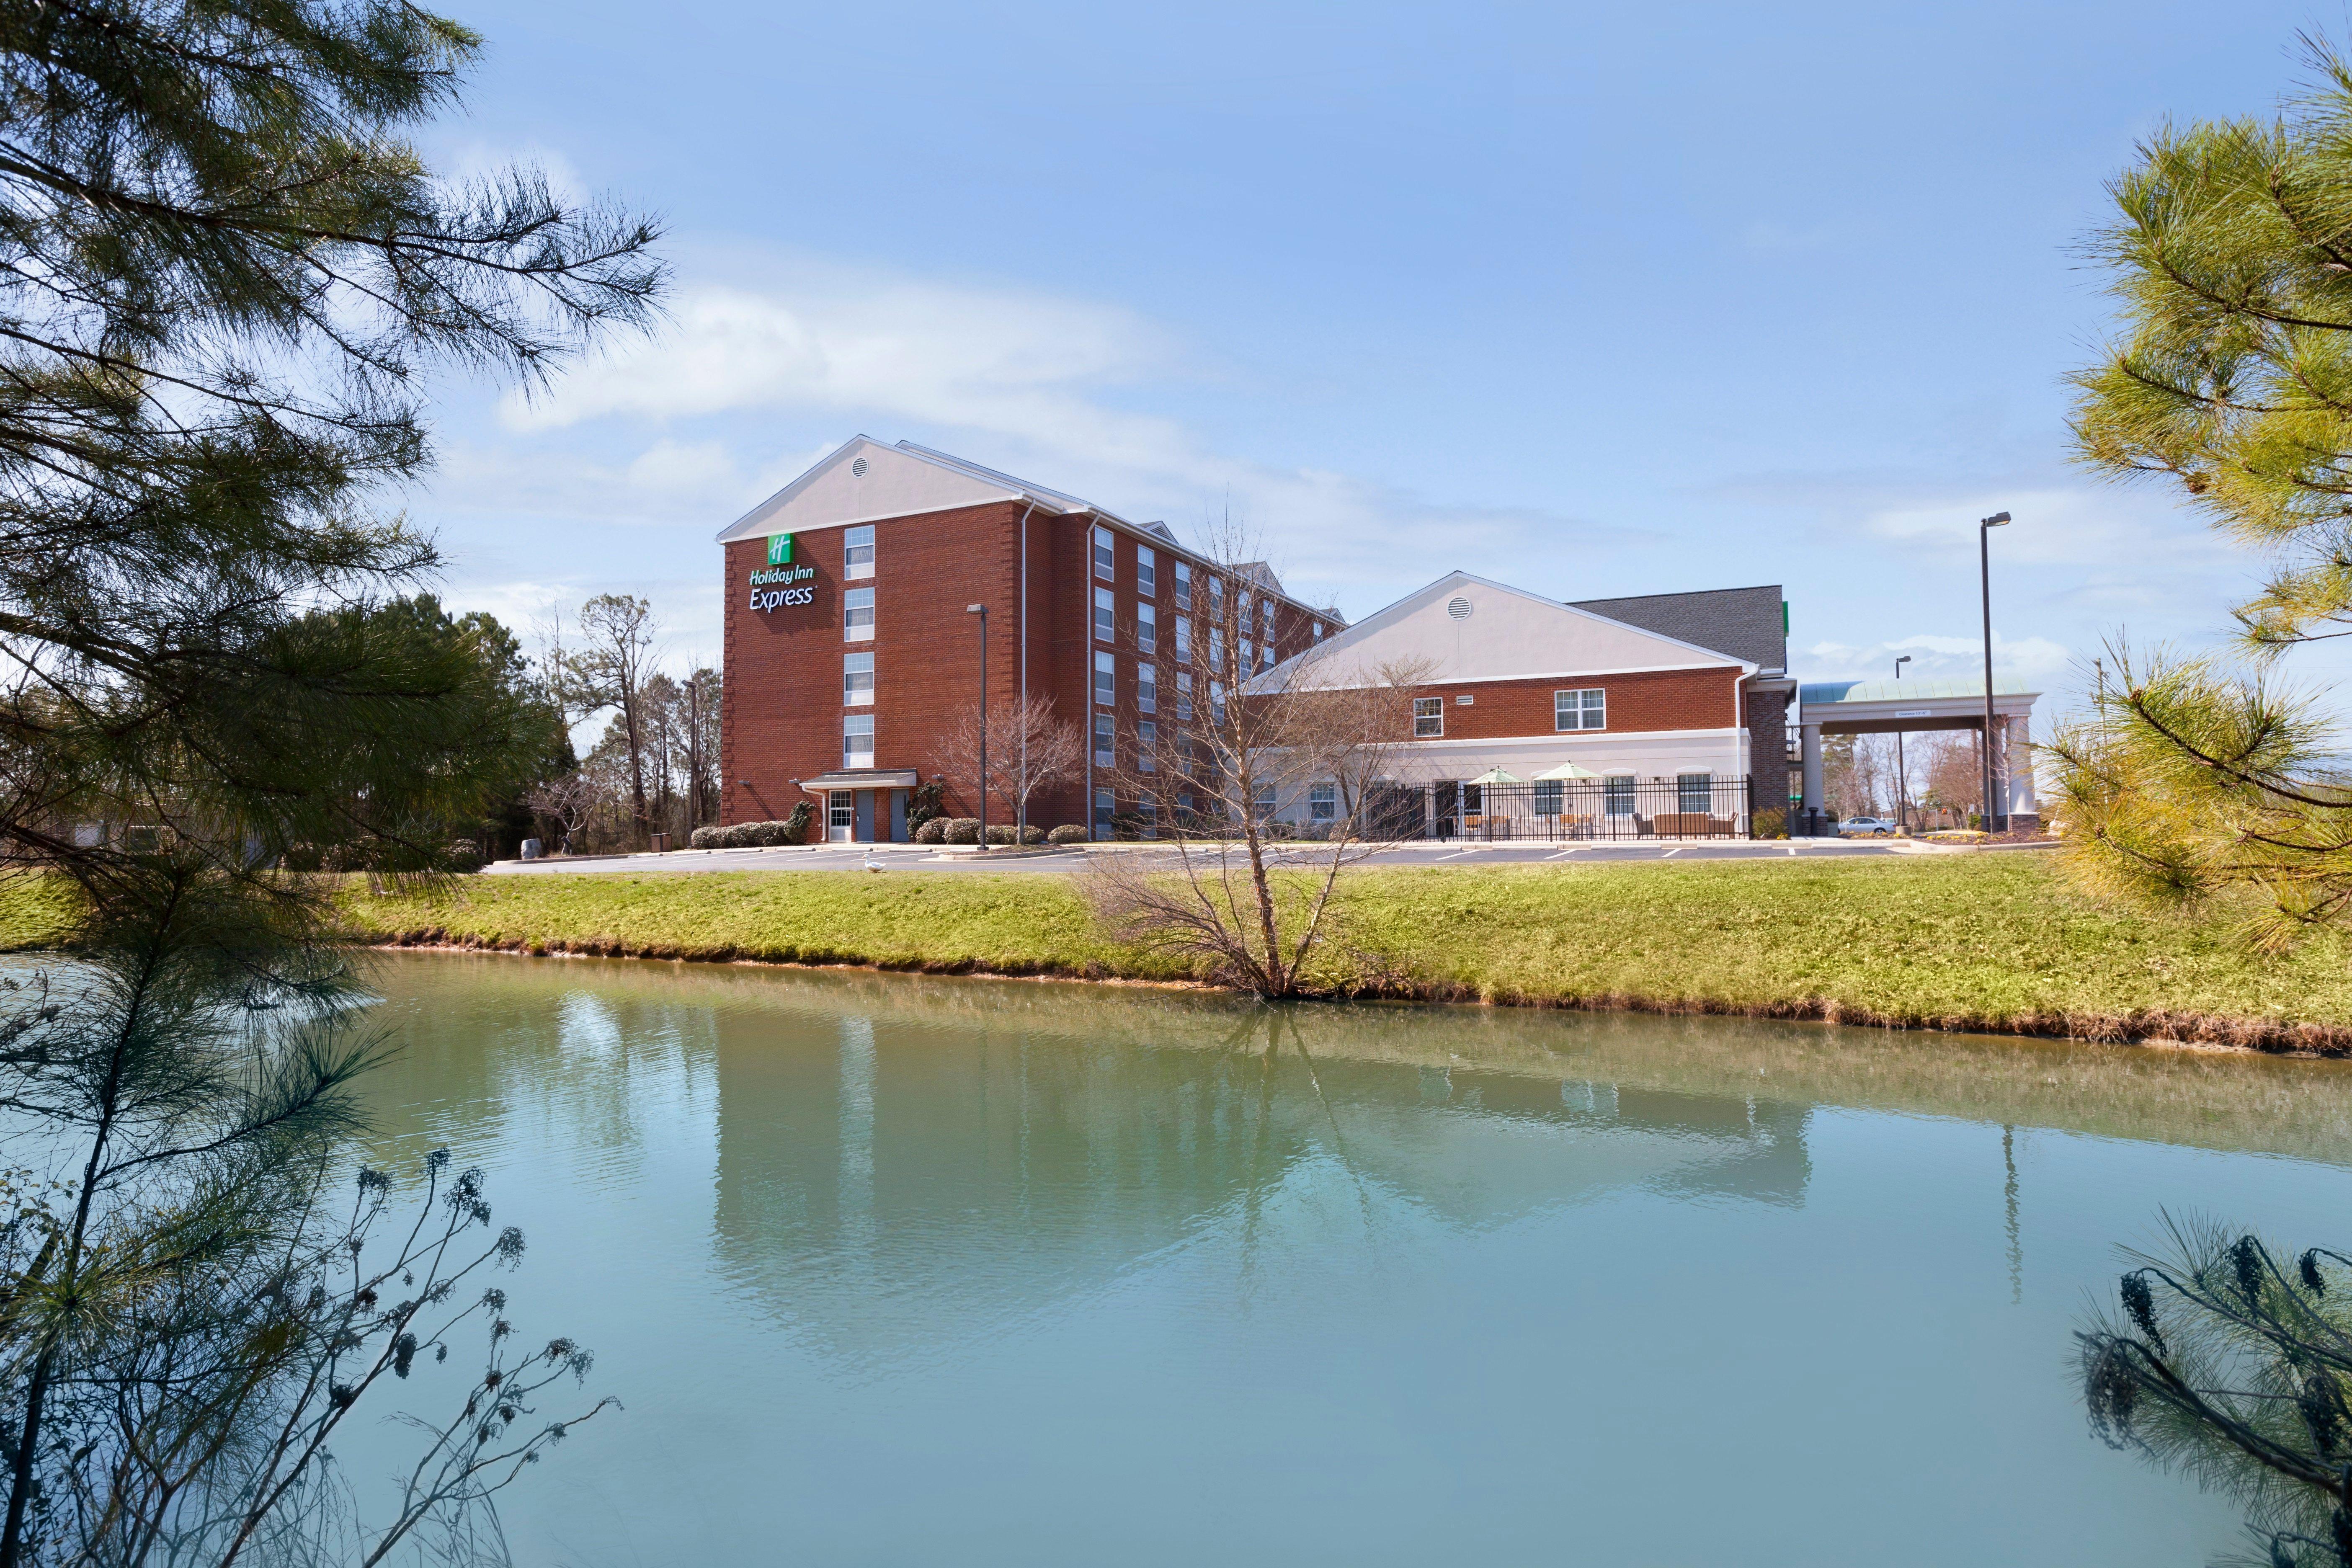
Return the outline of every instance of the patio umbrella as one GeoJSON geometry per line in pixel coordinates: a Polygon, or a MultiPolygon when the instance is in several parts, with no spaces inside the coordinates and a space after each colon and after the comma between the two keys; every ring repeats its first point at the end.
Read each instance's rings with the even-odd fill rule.
{"type": "Polygon", "coordinates": [[[1535,775],[1539,780],[1589,780],[1601,776],[1570,762],[1535,775]]]}
{"type": "Polygon", "coordinates": [[[1524,782],[1496,766],[1486,773],[1465,782],[1476,785],[1514,784],[1524,782]]]}

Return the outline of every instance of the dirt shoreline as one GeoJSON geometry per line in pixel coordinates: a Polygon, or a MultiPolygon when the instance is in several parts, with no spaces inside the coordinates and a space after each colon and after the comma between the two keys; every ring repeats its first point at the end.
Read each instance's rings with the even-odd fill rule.
{"type": "MultiPolygon", "coordinates": [[[[1442,983],[1392,985],[1356,994],[1351,1000],[1679,1016],[1719,1016],[2136,1046],[2146,1047],[2316,1058],[2352,1058],[2352,1027],[2156,1010],[2121,1016],[2054,1011],[1999,1019],[1975,1015],[1898,1016],[1828,997],[1753,1004],[1613,993],[1549,996],[1442,983]]],[[[1000,965],[973,961],[887,963],[845,956],[838,959],[779,958],[733,946],[691,948],[607,939],[496,942],[455,936],[441,927],[372,934],[359,945],[373,949],[540,957],[618,958],[679,963],[1075,982],[1172,990],[1212,991],[1222,989],[1203,983],[1121,975],[1096,963],[1000,965]]]]}

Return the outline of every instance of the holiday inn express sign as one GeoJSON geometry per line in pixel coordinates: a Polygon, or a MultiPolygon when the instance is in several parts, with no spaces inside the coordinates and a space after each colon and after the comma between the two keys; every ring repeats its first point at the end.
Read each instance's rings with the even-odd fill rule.
{"type": "Polygon", "coordinates": [[[767,537],[767,568],[751,573],[748,580],[752,589],[748,607],[765,613],[778,608],[812,605],[814,596],[814,568],[792,563],[793,536],[787,532],[767,537]]]}

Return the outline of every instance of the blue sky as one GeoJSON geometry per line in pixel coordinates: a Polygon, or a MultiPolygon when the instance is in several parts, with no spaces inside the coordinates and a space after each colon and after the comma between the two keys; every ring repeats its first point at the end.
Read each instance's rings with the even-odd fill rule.
{"type": "Polygon", "coordinates": [[[1456,566],[1565,598],[1782,582],[1793,606],[1793,662],[1809,679],[1879,675],[1904,651],[1916,674],[1966,673],[1979,655],[1974,519],[2006,508],[2018,523],[1996,536],[1995,643],[2000,665],[2063,696],[2104,636],[2194,645],[2214,640],[2263,563],[2214,540],[2161,489],[2115,489],[2067,463],[2064,374],[2095,351],[2107,307],[2077,247],[2103,214],[2103,183],[2162,120],[2269,111],[2298,76],[2294,33],[2345,17],[2291,5],[1470,6],[695,6],[664,14],[593,1],[459,8],[489,40],[468,113],[438,127],[428,150],[457,171],[519,157],[667,218],[678,287],[666,330],[600,358],[530,404],[489,385],[441,389],[439,472],[408,504],[449,554],[446,596],[516,622],[604,590],[644,594],[667,622],[673,660],[718,654],[719,527],[854,433],[931,444],[1185,531],[1228,510],[1260,534],[1293,589],[1358,616],[1456,566]]]}

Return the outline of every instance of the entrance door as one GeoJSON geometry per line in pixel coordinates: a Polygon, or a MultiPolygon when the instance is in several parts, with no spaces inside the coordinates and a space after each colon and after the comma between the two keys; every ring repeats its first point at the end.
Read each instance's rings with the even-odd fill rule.
{"type": "Polygon", "coordinates": [[[871,843],[875,841],[874,823],[875,792],[871,790],[859,790],[855,792],[856,817],[855,839],[859,842],[871,843]]]}
{"type": "Polygon", "coordinates": [[[827,840],[835,842],[846,842],[851,839],[854,826],[854,804],[852,791],[833,791],[827,793],[827,840]]]}

